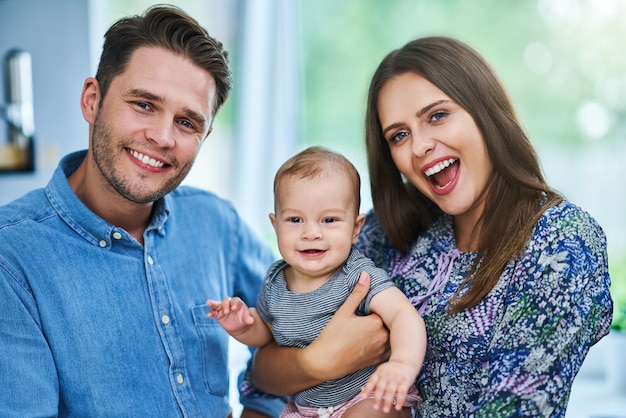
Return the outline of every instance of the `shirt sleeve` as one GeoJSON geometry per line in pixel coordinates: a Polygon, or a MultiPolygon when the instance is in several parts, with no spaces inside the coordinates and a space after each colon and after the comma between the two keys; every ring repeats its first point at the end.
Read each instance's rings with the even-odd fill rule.
{"type": "Polygon", "coordinates": [[[241,298],[248,306],[252,307],[256,306],[258,294],[264,277],[269,267],[277,259],[268,244],[261,240],[253,230],[240,218],[238,218],[239,226],[235,231],[237,235],[232,241],[231,261],[234,283],[234,290],[233,295],[241,298]]]}
{"type": "Polygon", "coordinates": [[[10,274],[10,266],[0,257],[0,296],[3,318],[0,322],[0,374],[3,388],[0,392],[0,401],[3,416],[45,416],[52,417],[57,415],[59,394],[56,370],[53,358],[38,321],[38,315],[34,299],[23,283],[19,283],[15,275],[10,274]],[[37,401],[32,401],[35,394],[37,401]]]}
{"type": "Polygon", "coordinates": [[[565,211],[554,216],[544,216],[538,224],[526,253],[517,263],[505,303],[507,307],[502,320],[497,325],[481,381],[483,391],[470,416],[481,417],[504,416],[564,416],[571,385],[590,347],[609,331],[612,313],[612,303],[609,291],[610,283],[606,250],[606,239],[602,230],[590,216],[573,206],[566,206],[565,211]]]}
{"type": "MultiPolygon", "coordinates": [[[[249,373],[247,369],[240,373],[238,380],[238,386],[240,398],[240,402],[244,407],[264,414],[271,417],[278,417],[288,401],[288,397],[280,397],[263,392],[255,388],[250,382],[249,373]]],[[[250,367],[250,363],[248,363],[248,368],[250,367]]]]}

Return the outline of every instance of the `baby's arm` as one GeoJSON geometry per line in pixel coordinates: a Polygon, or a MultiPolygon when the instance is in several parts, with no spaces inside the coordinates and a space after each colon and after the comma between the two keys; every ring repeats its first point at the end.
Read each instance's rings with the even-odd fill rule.
{"type": "Polygon", "coordinates": [[[374,407],[378,410],[382,406],[383,411],[389,412],[395,399],[395,408],[400,411],[409,389],[415,382],[416,378],[420,371],[426,351],[426,333],[424,321],[402,292],[397,287],[390,287],[375,295],[370,302],[370,311],[379,315],[390,331],[391,356],[388,361],[379,365],[362,390],[365,393],[374,392],[374,407]]]}
{"type": "Polygon", "coordinates": [[[253,347],[260,347],[272,341],[273,339],[270,329],[260,317],[254,308],[250,308],[238,297],[233,298],[227,297],[220,301],[207,300],[207,304],[211,309],[207,316],[210,318],[215,318],[226,331],[234,338],[246,345],[253,347]]]}

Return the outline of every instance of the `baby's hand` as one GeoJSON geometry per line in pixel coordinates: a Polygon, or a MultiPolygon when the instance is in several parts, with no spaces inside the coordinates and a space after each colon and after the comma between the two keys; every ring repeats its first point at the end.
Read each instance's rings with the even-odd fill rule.
{"type": "Polygon", "coordinates": [[[215,318],[228,333],[236,333],[241,331],[252,325],[254,323],[254,319],[251,315],[248,307],[240,298],[236,297],[232,298],[226,296],[221,302],[217,301],[209,300],[206,303],[209,307],[211,309],[207,315],[210,318],[215,318]]]}
{"type": "Polygon", "coordinates": [[[364,395],[374,392],[374,409],[381,409],[381,403],[383,412],[390,412],[394,404],[397,411],[401,410],[410,387],[414,384],[418,372],[414,368],[407,364],[394,361],[389,361],[379,365],[375,372],[370,377],[367,383],[361,390],[364,395]]]}

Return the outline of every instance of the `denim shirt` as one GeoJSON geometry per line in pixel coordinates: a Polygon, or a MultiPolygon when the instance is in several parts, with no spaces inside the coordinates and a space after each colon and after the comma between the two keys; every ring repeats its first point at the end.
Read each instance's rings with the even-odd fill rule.
{"type": "Polygon", "coordinates": [[[0,322],[0,415],[5,416],[120,417],[226,417],[229,413],[227,356],[228,336],[215,320],[207,318],[206,300],[236,295],[253,307],[264,275],[275,256],[242,221],[230,204],[208,192],[182,186],[154,204],[152,221],[145,232],[143,246],[124,230],[108,223],[91,212],[74,194],[66,178],[77,168],[85,155],[83,151],[64,157],[48,185],[0,208],[0,295],[2,318],[0,322]]]}

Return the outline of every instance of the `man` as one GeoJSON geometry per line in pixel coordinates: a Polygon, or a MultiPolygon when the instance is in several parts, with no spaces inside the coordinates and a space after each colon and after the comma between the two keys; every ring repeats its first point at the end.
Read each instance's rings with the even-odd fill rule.
{"type": "MultiPolygon", "coordinates": [[[[253,305],[264,273],[275,256],[258,240],[229,204],[209,192],[178,186],[190,170],[198,152],[231,88],[231,77],[222,45],[180,9],[160,6],[149,9],[144,15],[119,20],[107,31],[97,75],[85,81],[81,97],[81,110],[89,126],[89,149],[64,157],[48,185],[0,208],[0,296],[3,318],[0,322],[0,407],[3,416],[69,416],[227,417],[231,412],[228,400],[227,334],[207,316],[206,298],[219,299],[234,293],[253,305]]],[[[283,404],[275,398],[263,413],[275,416],[283,404]]],[[[260,401],[253,408],[265,408],[260,401]]]]}

